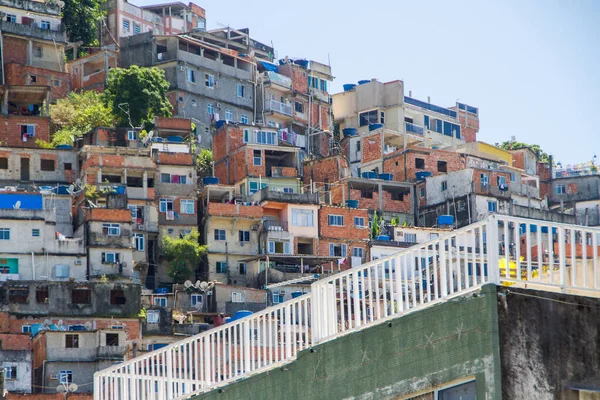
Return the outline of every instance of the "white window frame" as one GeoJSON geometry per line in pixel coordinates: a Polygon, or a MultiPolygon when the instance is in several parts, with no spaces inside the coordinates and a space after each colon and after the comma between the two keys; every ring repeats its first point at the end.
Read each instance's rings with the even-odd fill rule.
{"type": "Polygon", "coordinates": [[[0,228],[0,240],[10,240],[10,228],[0,228]]]}
{"type": "Polygon", "coordinates": [[[207,114],[212,115],[214,115],[214,105],[212,103],[208,103],[207,106],[207,114]]]}
{"type": "Polygon", "coordinates": [[[480,182],[482,186],[486,186],[489,185],[489,176],[486,174],[482,174],[484,173],[480,174],[480,182]]]}
{"type": "Polygon", "coordinates": [[[191,294],[190,301],[191,306],[193,307],[197,306],[198,303],[203,304],[203,295],[201,294],[191,294]]]}
{"type": "Polygon", "coordinates": [[[30,333],[32,332],[31,327],[31,325],[22,325],[21,329],[22,333],[30,333]]]}
{"type": "Polygon", "coordinates": [[[223,273],[223,274],[227,273],[228,267],[226,261],[217,261],[215,264],[215,269],[216,273],[223,273]]]}
{"type": "Polygon", "coordinates": [[[154,297],[153,301],[153,305],[159,307],[167,307],[167,297],[161,296],[159,297],[154,297]]]}
{"type": "Polygon", "coordinates": [[[248,116],[244,114],[241,114],[240,117],[240,122],[243,124],[248,124],[249,122],[248,116]]]}
{"type": "Polygon", "coordinates": [[[120,225],[119,223],[104,223],[102,224],[102,228],[103,232],[106,228],[107,231],[106,235],[111,236],[121,236],[120,225]]]}
{"type": "Polygon", "coordinates": [[[41,20],[40,23],[40,28],[42,29],[51,30],[51,22],[47,20],[41,20]]]}
{"type": "Polygon", "coordinates": [[[59,373],[59,383],[62,384],[69,384],[73,382],[73,371],[71,370],[60,370],[59,373]]]}
{"type": "Polygon", "coordinates": [[[243,84],[239,83],[237,85],[237,97],[244,98],[245,96],[245,88],[243,84]]]}
{"type": "Polygon", "coordinates": [[[246,243],[250,242],[250,231],[246,230],[239,230],[238,233],[238,238],[240,242],[246,243]],[[246,239],[248,240],[245,240],[246,239]]]}
{"type": "Polygon", "coordinates": [[[17,23],[17,15],[13,14],[7,14],[6,17],[7,22],[13,23],[17,23]]]}
{"type": "Polygon", "coordinates": [[[226,241],[226,230],[224,229],[214,229],[213,234],[213,239],[216,241],[226,241]],[[220,234],[223,233],[223,235],[220,234]]]}
{"type": "Polygon", "coordinates": [[[493,213],[497,212],[497,202],[495,201],[488,200],[487,204],[488,210],[488,212],[493,212],[493,213]]]}
{"type": "Polygon", "coordinates": [[[145,236],[142,234],[138,233],[134,233],[133,236],[134,243],[135,245],[135,249],[138,251],[145,251],[145,236]]]}
{"type": "Polygon", "coordinates": [[[5,370],[4,376],[6,380],[17,380],[18,370],[18,366],[14,365],[16,366],[5,366],[4,368],[4,372],[5,370]]]}
{"type": "Polygon", "coordinates": [[[195,204],[193,199],[181,199],[180,202],[180,214],[192,215],[195,214],[195,204]]]}
{"type": "Polygon", "coordinates": [[[404,242],[409,243],[417,243],[417,234],[415,233],[405,233],[404,236],[404,242]]]}
{"type": "Polygon", "coordinates": [[[498,186],[502,185],[506,185],[506,177],[504,176],[498,176],[498,186]]]}
{"type": "Polygon", "coordinates": [[[104,252],[104,264],[115,264],[117,263],[119,258],[118,255],[120,253],[112,252],[104,252]],[[109,261],[108,256],[110,255],[113,260],[114,261],[109,261]]]}
{"type": "Polygon", "coordinates": [[[364,256],[364,249],[361,247],[353,247],[352,250],[352,256],[355,257],[359,257],[362,259],[364,256]]]}
{"type": "Polygon", "coordinates": [[[259,150],[253,150],[253,164],[255,166],[262,166],[262,152],[259,150]],[[255,156],[255,152],[257,151],[260,152],[260,157],[255,156]]]}
{"type": "Polygon", "coordinates": [[[129,141],[133,141],[137,140],[137,136],[135,131],[133,130],[128,130],[128,139],[129,141]]]}
{"type": "Polygon", "coordinates": [[[366,228],[365,223],[365,218],[363,217],[356,217],[355,215],[354,220],[354,226],[357,228],[366,228]],[[359,221],[359,223],[356,222],[359,221]]]}
{"type": "Polygon", "coordinates": [[[304,209],[292,208],[291,212],[292,214],[292,225],[297,226],[310,227],[314,227],[314,210],[304,209]]]}
{"type": "Polygon", "coordinates": [[[333,257],[335,257],[335,251],[336,247],[340,246],[340,256],[342,257],[346,257],[347,255],[347,245],[343,243],[330,243],[329,246],[329,255],[333,257]]]}
{"type": "Polygon", "coordinates": [[[146,319],[147,323],[159,323],[160,321],[160,314],[159,310],[148,310],[146,315],[146,319]]]}
{"type": "Polygon", "coordinates": [[[556,187],[556,194],[566,194],[566,186],[563,184],[558,184],[556,187]]]}
{"type": "Polygon", "coordinates": [[[29,137],[34,137],[35,135],[35,130],[36,126],[33,124],[20,124],[21,128],[21,131],[23,131],[23,126],[25,126],[25,132],[22,133],[28,134],[26,135],[29,137]]]}
{"type": "Polygon", "coordinates": [[[173,199],[164,198],[160,198],[162,199],[159,199],[159,212],[161,212],[174,211],[173,199]],[[168,208],[169,203],[171,205],[171,209],[169,211],[169,206],[168,208]]]}
{"type": "Polygon", "coordinates": [[[186,71],[186,77],[188,82],[195,84],[196,82],[196,71],[190,68],[187,68],[186,71]]]}
{"type": "Polygon", "coordinates": [[[212,89],[214,89],[215,83],[214,79],[214,75],[205,73],[205,87],[212,89]]]}
{"type": "Polygon", "coordinates": [[[344,226],[344,217],[341,215],[329,214],[328,217],[328,225],[331,226],[344,226]]]}
{"type": "Polygon", "coordinates": [[[233,121],[233,114],[232,110],[227,109],[226,111],[225,109],[225,120],[228,121],[233,121]]]}
{"type": "Polygon", "coordinates": [[[232,292],[231,295],[231,302],[234,303],[244,303],[244,297],[242,292],[232,292]]]}

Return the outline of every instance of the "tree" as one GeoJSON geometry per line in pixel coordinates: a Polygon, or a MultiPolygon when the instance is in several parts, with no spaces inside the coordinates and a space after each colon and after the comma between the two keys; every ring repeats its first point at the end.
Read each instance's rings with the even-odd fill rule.
{"type": "MultiPolygon", "coordinates": [[[[70,42],[82,42],[82,47],[98,46],[98,29],[97,25],[104,15],[104,6],[105,0],[65,0],[62,14],[62,23],[68,35],[70,42]]],[[[84,49],[79,48],[79,55],[83,55],[84,49]]]]}
{"type": "Polygon", "coordinates": [[[532,150],[535,154],[538,161],[546,163],[549,162],[549,154],[543,151],[539,145],[535,144],[531,145],[523,142],[511,141],[506,141],[500,144],[496,143],[496,147],[506,150],[518,150],[524,148],[528,148],[532,150]]]}
{"type": "Polygon", "coordinates": [[[94,91],[86,91],[78,93],[73,92],[66,98],[58,100],[56,104],[50,106],[50,117],[54,125],[58,126],[58,130],[53,134],[50,142],[46,142],[41,140],[36,141],[42,148],[53,148],[59,145],[66,144],[73,145],[75,137],[80,136],[88,132],[97,127],[104,126],[112,126],[114,123],[114,117],[110,108],[106,106],[102,95],[94,91]]]}
{"type": "Polygon", "coordinates": [[[209,176],[213,176],[213,155],[211,150],[206,149],[202,149],[200,153],[197,157],[197,174],[199,179],[209,176]]]}
{"type": "Polygon", "coordinates": [[[197,230],[193,229],[191,233],[179,238],[173,238],[165,233],[163,238],[161,251],[167,258],[169,262],[168,274],[175,283],[180,283],[189,278],[192,272],[198,264],[200,257],[206,253],[206,246],[201,246],[198,242],[199,234],[197,230]]]}
{"type": "Polygon", "coordinates": [[[166,95],[170,85],[166,80],[164,71],[155,67],[139,67],[134,65],[127,69],[119,68],[110,69],[106,85],[105,96],[106,105],[111,107],[114,114],[117,118],[119,125],[139,127],[149,122],[156,116],[170,117],[172,113],[172,107],[166,95]]]}

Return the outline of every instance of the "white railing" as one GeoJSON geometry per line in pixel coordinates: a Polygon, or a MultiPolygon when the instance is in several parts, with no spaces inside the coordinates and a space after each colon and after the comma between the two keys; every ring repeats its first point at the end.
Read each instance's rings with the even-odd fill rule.
{"type": "Polygon", "coordinates": [[[290,116],[292,116],[292,108],[291,104],[285,104],[275,100],[269,100],[271,101],[267,101],[267,109],[270,111],[278,112],[278,113],[290,116]]]}
{"type": "Polygon", "coordinates": [[[491,215],[486,219],[443,236],[313,283],[311,293],[197,335],[164,348],[96,373],[94,377],[94,395],[96,400],[159,399],[185,398],[226,384],[255,372],[267,370],[293,360],[298,352],[318,343],[415,311],[452,297],[469,293],[487,283],[533,287],[540,290],[563,291],[600,295],[600,272],[598,262],[600,229],[497,215],[491,215]]]}

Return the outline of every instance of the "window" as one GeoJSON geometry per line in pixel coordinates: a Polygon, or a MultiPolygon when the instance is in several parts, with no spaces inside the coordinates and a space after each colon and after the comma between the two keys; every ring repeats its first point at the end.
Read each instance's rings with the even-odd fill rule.
{"type": "Polygon", "coordinates": [[[60,87],[61,85],[61,81],[59,80],[54,79],[53,82],[53,86],[56,87],[60,87]]]}
{"type": "Polygon", "coordinates": [[[79,348],[79,335],[75,334],[66,334],[65,337],[65,347],[68,348],[79,348]]]}
{"type": "Polygon", "coordinates": [[[441,191],[446,191],[447,189],[447,181],[443,181],[441,184],[441,191]]]}
{"type": "Polygon", "coordinates": [[[180,213],[183,214],[195,214],[194,204],[194,200],[190,199],[184,199],[180,200],[180,213]]]}
{"type": "Polygon", "coordinates": [[[21,125],[21,135],[28,135],[26,136],[31,137],[35,136],[35,125],[28,124],[26,125],[21,125]]]}
{"type": "Polygon", "coordinates": [[[188,68],[187,71],[187,78],[188,82],[192,83],[196,83],[196,78],[195,71],[191,69],[188,68]]]}
{"type": "Polygon", "coordinates": [[[383,124],[385,123],[385,114],[382,110],[380,113],[380,123],[383,124]]]}
{"type": "Polygon", "coordinates": [[[54,171],[55,169],[55,167],[54,160],[46,160],[42,159],[41,161],[40,159],[40,167],[42,171],[54,171]]]}
{"type": "Polygon", "coordinates": [[[30,333],[32,332],[31,327],[30,325],[24,325],[21,327],[22,333],[30,333]]]}
{"type": "Polygon", "coordinates": [[[372,110],[370,111],[364,112],[359,114],[359,126],[366,126],[370,124],[377,123],[378,121],[378,110],[372,110]]]}
{"type": "Polygon", "coordinates": [[[126,299],[124,290],[118,289],[114,289],[110,291],[110,304],[115,305],[122,305],[127,303],[127,297],[126,299]]]}
{"type": "Polygon", "coordinates": [[[352,256],[354,257],[358,257],[363,258],[364,253],[364,249],[359,247],[354,247],[352,250],[352,256]]]}
{"type": "Polygon", "coordinates": [[[438,161],[437,164],[437,168],[438,172],[447,172],[447,162],[445,161],[438,161]]]}
{"type": "Polygon", "coordinates": [[[37,81],[37,76],[33,75],[31,75],[30,78],[30,83],[36,83],[37,81]]]}
{"type": "Polygon", "coordinates": [[[123,22],[123,29],[126,33],[127,32],[129,31],[130,23],[129,25],[129,20],[124,19],[123,22]]]}
{"type": "Polygon", "coordinates": [[[32,237],[39,237],[40,235],[40,230],[38,229],[32,229],[32,237]]]}
{"type": "Polygon", "coordinates": [[[328,224],[331,226],[342,226],[344,225],[344,221],[343,216],[339,215],[328,215],[328,224]]]}
{"type": "Polygon", "coordinates": [[[357,228],[366,228],[365,221],[364,217],[354,217],[354,226],[357,228]]]}
{"type": "Polygon", "coordinates": [[[254,150],[253,153],[253,165],[256,166],[261,166],[262,164],[262,158],[261,151],[259,150],[254,150]]]}
{"type": "Polygon", "coordinates": [[[410,243],[417,243],[417,237],[415,233],[405,233],[404,237],[404,241],[410,243]]]}
{"type": "Polygon", "coordinates": [[[245,97],[245,87],[241,84],[237,84],[237,96],[242,98],[245,97]]]}
{"type": "Polygon", "coordinates": [[[369,189],[361,189],[361,197],[364,198],[373,198],[373,191],[369,189]]]}
{"type": "Polygon", "coordinates": [[[286,300],[284,300],[285,295],[285,291],[279,291],[281,292],[277,292],[273,293],[273,304],[277,304],[282,303],[286,300]]]}
{"type": "Polygon", "coordinates": [[[165,297],[155,297],[153,303],[154,306],[161,307],[167,307],[167,298],[165,297]]]}
{"type": "Polygon", "coordinates": [[[40,27],[43,29],[49,30],[51,29],[51,25],[50,21],[42,20],[40,23],[40,27]]]}
{"type": "Polygon", "coordinates": [[[120,257],[119,253],[111,252],[103,252],[102,255],[102,263],[105,264],[115,264],[119,262],[120,261],[120,257]]]}
{"type": "Polygon", "coordinates": [[[480,174],[480,182],[482,186],[487,186],[489,182],[489,178],[487,174],[480,174]]]}
{"type": "Polygon", "coordinates": [[[243,293],[239,292],[232,292],[232,303],[243,303],[244,301],[243,297],[243,293]]]}
{"type": "Polygon", "coordinates": [[[148,309],[146,319],[147,317],[147,323],[159,323],[160,321],[160,311],[158,310],[149,310],[148,309]]]}
{"type": "Polygon", "coordinates": [[[356,143],[356,152],[359,152],[361,149],[361,142],[359,139],[356,143]]]}
{"type": "Polygon", "coordinates": [[[234,120],[233,119],[233,114],[231,110],[225,110],[225,120],[230,121],[234,120]]]}
{"type": "Polygon", "coordinates": [[[516,180],[516,178],[515,173],[510,173],[510,180],[511,182],[515,182],[516,180]]]}
{"type": "Polygon", "coordinates": [[[17,19],[16,15],[11,14],[7,14],[6,17],[7,22],[16,23],[17,23],[17,19]]]}
{"type": "Polygon", "coordinates": [[[209,88],[214,88],[214,76],[210,74],[205,74],[205,86],[209,88]]]}
{"type": "Polygon", "coordinates": [[[106,333],[106,346],[119,346],[119,334],[117,333],[106,333]]]}
{"type": "Polygon", "coordinates": [[[59,375],[59,383],[62,384],[69,384],[73,382],[73,375],[72,370],[60,370],[59,375]]]}
{"type": "Polygon", "coordinates": [[[214,232],[214,240],[226,241],[226,231],[223,229],[215,229],[214,232]]]}
{"type": "Polygon", "coordinates": [[[197,105],[197,101],[194,99],[191,100],[191,105],[194,107],[198,106],[197,105]]]}
{"type": "Polygon", "coordinates": [[[35,46],[34,45],[33,50],[34,57],[38,58],[42,58],[43,56],[43,48],[40,46],[35,46]]]}
{"type": "Polygon", "coordinates": [[[159,201],[159,212],[162,212],[173,211],[173,200],[171,199],[161,198],[159,201]]]}
{"type": "Polygon", "coordinates": [[[292,211],[292,225],[297,226],[314,226],[314,211],[312,210],[297,209],[293,208],[292,211]]]}
{"type": "Polygon", "coordinates": [[[10,228],[0,228],[0,240],[10,240],[10,228]]]}
{"type": "Polygon", "coordinates": [[[196,307],[198,305],[202,305],[203,301],[203,298],[201,294],[192,294],[191,297],[191,303],[190,303],[192,307],[196,307]]]}
{"type": "Polygon", "coordinates": [[[68,265],[55,265],[54,270],[54,275],[56,279],[68,279],[70,276],[70,266],[68,265]]]}
{"type": "Polygon", "coordinates": [[[495,201],[488,201],[488,211],[491,212],[497,212],[497,202],[495,201]]]}
{"type": "Polygon", "coordinates": [[[68,170],[72,170],[72,163],[65,163],[63,164],[63,168],[66,172],[68,170]]]}
{"type": "Polygon", "coordinates": [[[284,187],[283,189],[282,187],[282,192],[287,193],[294,193],[294,189],[289,187],[284,187]]]}
{"type": "Polygon", "coordinates": [[[250,240],[250,231],[240,230],[239,233],[239,241],[242,242],[249,242],[250,240]]]}
{"type": "Polygon", "coordinates": [[[304,103],[296,101],[294,105],[295,112],[300,113],[304,113],[304,103]]]}
{"type": "Polygon", "coordinates": [[[248,143],[250,140],[250,130],[248,129],[244,129],[243,132],[243,141],[244,143],[248,143]]]}
{"type": "Polygon", "coordinates": [[[421,188],[420,189],[420,196],[421,198],[425,197],[425,188],[423,187],[421,188]]]}
{"type": "Polygon", "coordinates": [[[161,173],[160,177],[161,181],[161,183],[168,183],[183,184],[187,184],[187,176],[185,175],[181,175],[165,173],[161,173]]]}
{"type": "Polygon", "coordinates": [[[144,251],[145,249],[145,238],[143,234],[138,233],[134,233],[133,236],[134,246],[135,250],[140,251],[144,251]]]}
{"type": "Polygon", "coordinates": [[[23,304],[27,304],[28,303],[29,291],[27,288],[23,289],[19,289],[15,288],[16,289],[9,289],[9,303],[23,304]]]}
{"type": "Polygon", "coordinates": [[[133,130],[129,130],[128,133],[128,140],[131,141],[135,141],[137,138],[136,132],[133,130]]]}
{"type": "Polygon", "coordinates": [[[8,169],[8,158],[3,157],[1,158],[0,159],[0,169],[8,169]]]}
{"type": "Polygon", "coordinates": [[[17,378],[17,366],[6,366],[5,368],[4,366],[5,374],[4,378],[7,380],[16,380],[17,378]]]}
{"type": "MultiPolygon", "coordinates": [[[[556,186],[556,193],[559,194],[566,194],[566,186],[564,184],[560,184],[556,186]]],[[[0,234],[0,238],[1,240],[1,236],[0,234]]]]}
{"type": "Polygon", "coordinates": [[[276,141],[276,132],[264,131],[256,131],[256,143],[263,144],[269,144],[274,145],[276,141]]]}
{"type": "Polygon", "coordinates": [[[240,262],[239,264],[238,262],[238,266],[239,274],[242,275],[246,275],[247,267],[245,262],[240,262]]]}
{"type": "Polygon", "coordinates": [[[207,113],[210,115],[214,115],[214,108],[213,104],[207,104],[207,113]]]}
{"type": "Polygon", "coordinates": [[[216,264],[216,273],[227,273],[227,266],[226,262],[222,261],[217,261],[216,264]]]}
{"type": "Polygon", "coordinates": [[[134,33],[136,34],[140,34],[141,32],[141,26],[138,24],[134,23],[134,33]]]}
{"type": "Polygon", "coordinates": [[[291,250],[290,243],[289,241],[268,241],[268,253],[273,254],[291,254],[291,250]]]}
{"type": "Polygon", "coordinates": [[[498,186],[505,186],[506,184],[506,177],[504,176],[498,176],[497,178],[497,182],[498,186]]]}
{"type": "MultiPolygon", "coordinates": [[[[240,117],[240,122],[243,124],[248,124],[249,122],[248,116],[243,114],[240,117]]],[[[244,132],[245,133],[246,129],[244,132]]]]}
{"type": "Polygon", "coordinates": [[[425,169],[425,160],[421,158],[415,158],[415,168],[420,169],[425,169]]]}
{"type": "Polygon", "coordinates": [[[102,226],[102,231],[104,235],[115,236],[120,236],[120,224],[116,223],[103,223],[102,226]]]}
{"type": "Polygon", "coordinates": [[[342,257],[346,257],[347,253],[347,245],[345,244],[338,244],[330,243],[330,247],[329,254],[331,256],[342,257]]]}

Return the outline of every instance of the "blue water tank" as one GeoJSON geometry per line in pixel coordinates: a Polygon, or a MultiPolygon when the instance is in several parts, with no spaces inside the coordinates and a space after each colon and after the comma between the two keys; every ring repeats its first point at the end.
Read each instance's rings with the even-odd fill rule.
{"type": "Polygon", "coordinates": [[[169,290],[168,288],[157,288],[156,290],[155,288],[155,293],[160,294],[167,294],[169,290]]]}
{"type": "Polygon", "coordinates": [[[357,136],[357,129],[355,128],[344,128],[342,131],[345,137],[350,137],[357,136]]]}
{"type": "Polygon", "coordinates": [[[366,172],[362,172],[362,178],[369,179],[377,179],[378,176],[376,172],[370,171],[366,172]]]}
{"type": "Polygon", "coordinates": [[[378,235],[376,238],[376,240],[383,241],[390,241],[390,236],[388,235],[378,235]]]}
{"type": "Polygon", "coordinates": [[[345,92],[350,91],[355,89],[356,85],[357,84],[343,84],[343,89],[345,92]]]}
{"type": "Polygon", "coordinates": [[[253,314],[251,311],[245,310],[241,310],[239,311],[238,311],[227,321],[227,318],[226,321],[228,322],[230,322],[238,320],[253,314]]]}
{"type": "Polygon", "coordinates": [[[227,124],[227,120],[219,120],[215,122],[216,129],[222,128],[221,127],[226,124],[227,124]]]}
{"type": "Polygon", "coordinates": [[[302,296],[303,293],[300,291],[295,291],[297,292],[292,292],[291,295],[292,299],[302,296]]]}
{"type": "Polygon", "coordinates": [[[383,124],[377,123],[372,123],[374,124],[369,124],[369,131],[372,131],[383,127],[383,124]]]}
{"type": "Polygon", "coordinates": [[[416,173],[416,178],[418,181],[421,180],[426,179],[424,178],[429,177],[433,174],[429,171],[421,171],[416,173]]]}
{"type": "Polygon", "coordinates": [[[392,181],[393,179],[393,174],[385,173],[381,174],[379,174],[378,178],[384,180],[388,181],[392,181]]]}
{"type": "Polygon", "coordinates": [[[202,181],[204,185],[215,185],[219,184],[219,179],[218,177],[210,176],[208,177],[204,177],[202,181]]]}
{"type": "Polygon", "coordinates": [[[305,68],[308,68],[309,61],[304,59],[298,59],[300,60],[295,60],[294,63],[301,66],[305,68]]]}
{"type": "Polygon", "coordinates": [[[453,225],[454,223],[454,216],[450,215],[442,215],[438,217],[438,225],[453,225]]]}
{"type": "Polygon", "coordinates": [[[346,203],[347,207],[352,208],[358,208],[359,204],[359,201],[357,200],[346,200],[346,203]]]}
{"type": "Polygon", "coordinates": [[[168,142],[177,143],[183,143],[183,137],[181,136],[170,136],[165,138],[168,142]]]}
{"type": "Polygon", "coordinates": [[[359,82],[358,80],[358,85],[362,85],[370,82],[370,80],[360,80],[359,82]]]}
{"type": "Polygon", "coordinates": [[[73,146],[72,145],[62,144],[60,145],[58,145],[54,148],[57,149],[73,149],[73,146]]]}
{"type": "Polygon", "coordinates": [[[125,190],[125,186],[117,186],[116,189],[116,193],[119,194],[125,194],[126,188],[125,190]]]}

